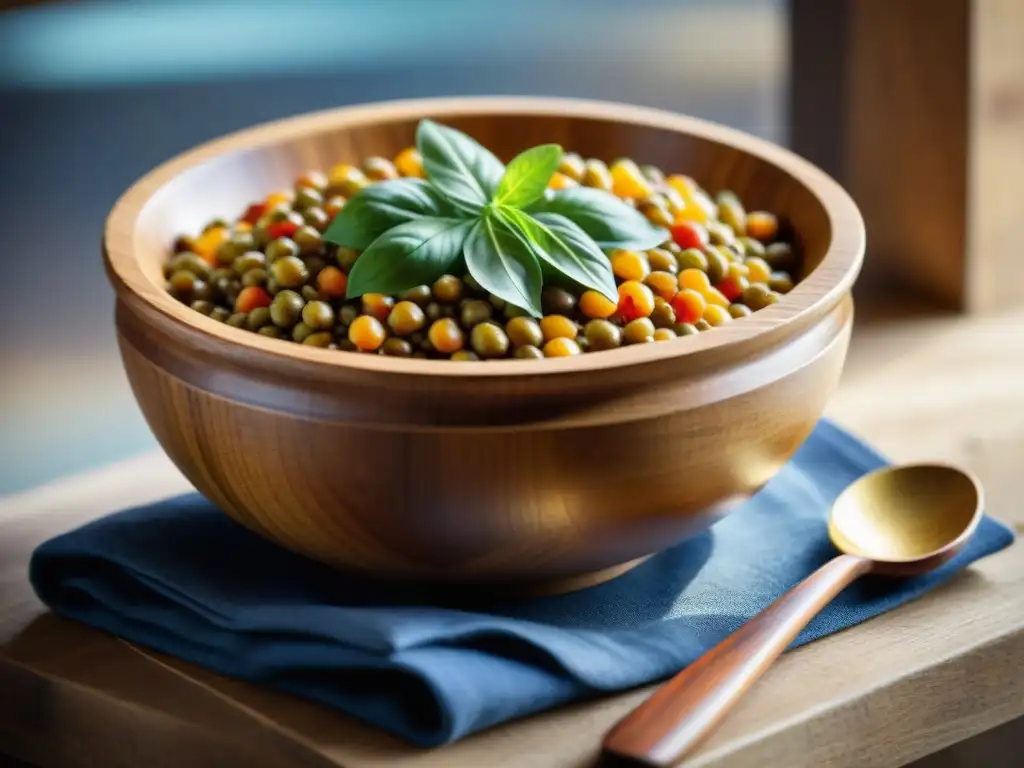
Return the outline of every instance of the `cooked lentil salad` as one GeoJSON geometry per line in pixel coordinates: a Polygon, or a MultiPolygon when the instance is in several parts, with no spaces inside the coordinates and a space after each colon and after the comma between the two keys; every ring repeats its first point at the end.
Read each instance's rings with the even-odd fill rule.
{"type": "Polygon", "coordinates": [[[416,147],[408,147],[394,158],[368,157],[359,165],[344,163],[298,176],[291,189],[276,191],[249,206],[235,221],[213,220],[196,236],[179,235],[164,269],[170,294],[196,311],[234,327],[301,344],[354,352],[461,361],[569,356],[647,342],[670,342],[743,318],[774,303],[793,288],[798,255],[775,215],[766,211],[747,211],[737,194],[724,189],[713,196],[690,177],[621,158],[610,163],[559,150],[544,195],[580,188],[599,190],[641,214],[666,237],[656,248],[609,248],[606,261],[615,290],[596,290],[569,280],[547,280],[538,289],[539,301],[534,309],[520,307],[484,288],[461,261],[458,270],[400,292],[350,294],[350,276],[363,251],[330,242],[331,224],[350,201],[372,186],[398,179],[427,179],[424,161],[416,147]]]}

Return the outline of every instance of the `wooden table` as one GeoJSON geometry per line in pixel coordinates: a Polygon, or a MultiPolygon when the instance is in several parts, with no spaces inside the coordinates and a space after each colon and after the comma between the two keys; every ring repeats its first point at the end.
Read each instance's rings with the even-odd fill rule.
{"type": "MultiPolygon", "coordinates": [[[[30,547],[42,539],[117,507],[155,499],[186,488],[185,481],[161,454],[153,454],[0,501],[0,750],[45,766],[134,765],[188,766],[344,766],[348,768],[475,768],[486,765],[526,768],[581,768],[592,764],[602,732],[650,692],[647,688],[565,708],[479,734],[440,751],[417,751],[335,712],[209,674],[174,660],[144,653],[103,634],[45,615],[25,584],[24,569],[30,547]]],[[[984,561],[919,601],[787,654],[755,688],[716,735],[687,766],[894,766],[906,763],[1024,715],[1024,547],[1017,545],[984,561]]],[[[1024,516],[1016,491],[1024,448],[1024,312],[996,317],[947,317],[912,314],[893,320],[884,305],[859,322],[842,384],[827,412],[899,460],[943,459],[961,463],[977,472],[986,486],[989,513],[1023,528],[1024,516]]]]}

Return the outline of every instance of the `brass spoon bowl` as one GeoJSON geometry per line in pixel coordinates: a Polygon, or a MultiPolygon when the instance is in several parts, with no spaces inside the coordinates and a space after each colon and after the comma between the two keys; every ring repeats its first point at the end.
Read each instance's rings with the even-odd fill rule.
{"type": "Polygon", "coordinates": [[[850,485],[834,503],[829,522],[829,537],[840,551],[870,560],[872,573],[897,576],[914,576],[930,571],[953,557],[973,534],[982,517],[983,495],[979,482],[971,475],[957,468],[943,465],[923,464],[881,469],[867,475],[850,485]]]}
{"type": "Polygon", "coordinates": [[[650,766],[672,766],[708,736],[745,692],[828,602],[859,576],[870,573],[906,578],[929,572],[953,557],[971,537],[982,518],[983,494],[977,479],[961,470],[945,465],[924,464],[880,469],[851,484],[834,503],[829,522],[829,536],[841,553],[672,679],[609,731],[603,745],[605,755],[631,759],[650,766]]]}

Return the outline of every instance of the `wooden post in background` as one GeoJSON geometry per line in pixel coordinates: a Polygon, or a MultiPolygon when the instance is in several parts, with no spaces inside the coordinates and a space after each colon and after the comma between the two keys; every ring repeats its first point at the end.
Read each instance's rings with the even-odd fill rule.
{"type": "Polygon", "coordinates": [[[865,217],[869,242],[863,285],[895,277],[943,306],[968,311],[991,312],[1011,302],[1024,244],[1024,0],[790,0],[790,145],[831,173],[853,194],[865,217]]]}

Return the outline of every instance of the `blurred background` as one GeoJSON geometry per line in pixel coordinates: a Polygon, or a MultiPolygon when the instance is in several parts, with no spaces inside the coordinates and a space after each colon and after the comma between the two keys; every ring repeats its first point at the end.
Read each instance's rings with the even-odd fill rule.
{"type": "Polygon", "coordinates": [[[104,217],[120,193],[147,170],[197,143],[252,124],[315,109],[404,97],[477,94],[563,95],[620,101],[690,113],[785,143],[786,11],[784,0],[521,0],[504,3],[469,0],[310,0],[232,2],[227,0],[37,2],[0,11],[0,259],[0,330],[3,346],[0,410],[0,495],[156,447],[132,398],[117,355],[112,322],[113,299],[101,265],[100,244],[104,217]]]}

